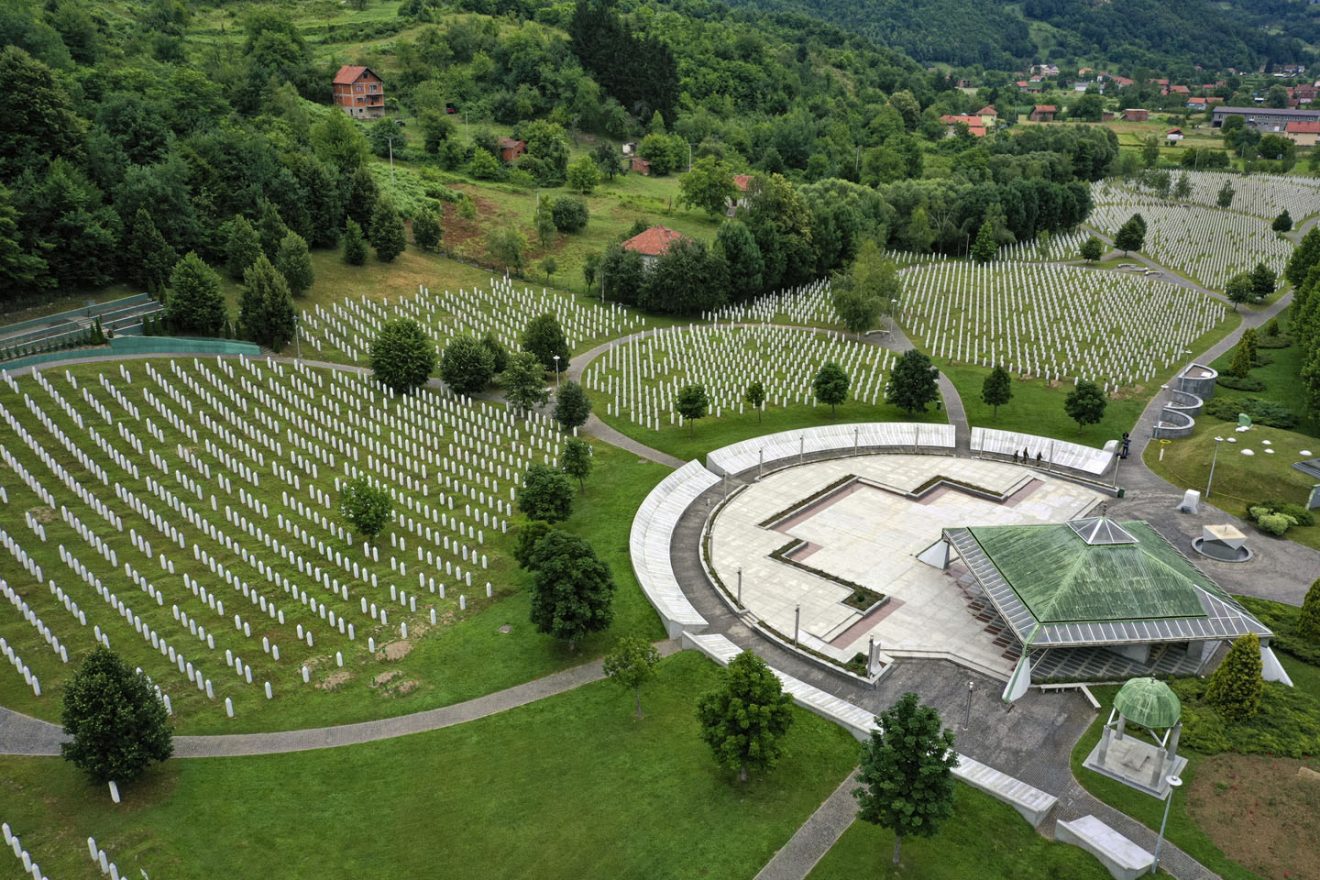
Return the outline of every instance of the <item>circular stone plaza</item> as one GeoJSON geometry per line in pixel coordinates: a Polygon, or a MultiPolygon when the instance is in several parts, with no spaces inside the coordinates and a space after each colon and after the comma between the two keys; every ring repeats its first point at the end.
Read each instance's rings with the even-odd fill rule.
{"type": "Polygon", "coordinates": [[[713,610],[756,632],[757,638],[824,670],[874,684],[906,661],[922,661],[923,674],[966,679],[957,667],[994,681],[1004,702],[1019,700],[1033,684],[1055,687],[1146,676],[1205,672],[1222,646],[1248,631],[1261,637],[1266,678],[1287,679],[1269,647],[1271,632],[1147,522],[1106,515],[1116,491],[1102,479],[1114,460],[1112,453],[1040,437],[981,429],[973,431],[971,454],[956,455],[951,427],[889,423],[831,426],[756,438],[710,453],[705,464],[691,462],[660,484],[638,512],[632,531],[633,566],[671,634],[710,649],[713,610]]]}

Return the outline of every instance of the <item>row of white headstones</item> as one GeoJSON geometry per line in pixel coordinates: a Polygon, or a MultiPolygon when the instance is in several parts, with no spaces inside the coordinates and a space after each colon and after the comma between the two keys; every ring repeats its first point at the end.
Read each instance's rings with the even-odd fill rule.
{"type": "MultiPolygon", "coordinates": [[[[1295,224],[1320,210],[1320,180],[1313,178],[1260,174],[1244,175],[1221,172],[1204,172],[1188,171],[1192,191],[1185,201],[1205,207],[1218,208],[1219,193],[1226,182],[1234,190],[1234,196],[1227,210],[1251,214],[1261,219],[1272,221],[1286,209],[1295,224]]],[[[1149,199],[1151,190],[1143,190],[1135,181],[1127,183],[1114,178],[1092,184],[1093,204],[1100,205],[1113,201],[1123,201],[1138,196],[1149,199]]],[[[1171,171],[1171,182],[1176,184],[1183,171],[1171,171]]]]}
{"type": "Polygon", "coordinates": [[[615,337],[646,328],[646,318],[618,304],[585,303],[567,295],[543,289],[516,288],[508,279],[491,279],[490,287],[435,293],[421,285],[416,296],[378,300],[366,298],[339,300],[329,306],[316,305],[305,312],[298,329],[302,339],[318,352],[338,350],[354,361],[366,361],[372,341],[387,320],[400,317],[413,318],[428,329],[442,348],[456,335],[466,332],[480,337],[490,331],[509,350],[518,350],[524,329],[532,318],[548,313],[557,317],[571,351],[582,342],[615,337]]]}
{"type": "MultiPolygon", "coordinates": [[[[373,601],[386,580],[408,577],[407,543],[415,539],[417,590],[413,593],[389,582],[390,602],[416,614],[418,593],[444,599],[448,578],[470,590],[475,573],[490,566],[482,547],[486,529],[506,530],[517,478],[530,462],[558,459],[559,433],[540,416],[521,424],[509,412],[430,391],[400,400],[362,377],[269,362],[217,360],[213,367],[194,360],[191,372],[172,361],[166,371],[143,366],[155,389],[137,386],[122,364],[117,382],[101,374],[97,383],[112,405],[93,408],[130,452],[124,453],[103,435],[92,452],[80,445],[93,430],[48,377],[38,374],[30,380],[54,402],[64,427],[7,373],[3,380],[26,401],[17,416],[0,407],[27,452],[54,474],[61,484],[109,525],[105,535],[128,534],[128,546],[161,567],[156,585],[126,560],[121,569],[114,548],[62,504],[59,559],[200,692],[215,700],[216,686],[156,628],[170,625],[198,640],[199,650],[223,653],[241,683],[256,685],[254,662],[263,675],[275,675],[281,659],[274,637],[291,623],[303,681],[310,681],[314,619],[356,642],[356,625],[372,628],[368,652],[389,624],[385,603],[373,601]],[[356,544],[333,509],[343,481],[363,473],[389,489],[396,502],[386,573],[380,563],[380,547],[356,544]],[[216,641],[226,614],[216,591],[231,587],[270,620],[256,628],[239,614],[233,617],[234,632],[262,643],[255,662],[216,641]],[[262,475],[280,480],[282,509],[277,510],[276,526],[324,561],[317,561],[265,531],[269,510],[247,487],[258,489],[262,475]],[[286,621],[286,609],[256,586],[263,578],[307,609],[286,621]],[[141,615],[115,593],[115,580],[151,599],[141,615]],[[94,550],[90,566],[64,545],[73,538],[94,550]],[[192,573],[174,569],[191,543],[192,573]],[[150,610],[163,605],[170,588],[172,620],[150,610]],[[152,547],[145,533],[159,532],[168,551],[152,547]],[[130,454],[140,461],[142,448],[149,452],[145,480],[130,454]],[[148,417],[129,396],[135,389],[154,414],[148,417]],[[193,448],[166,439],[166,430],[186,436],[193,448]],[[224,470],[245,475],[236,492],[224,470]],[[172,476],[185,494],[181,497],[160,479],[172,476]],[[211,519],[221,510],[234,535],[211,519]],[[233,451],[223,462],[214,454],[222,445],[233,451]],[[48,452],[58,445],[70,468],[48,452]],[[203,445],[196,424],[209,434],[203,445]]],[[[38,502],[54,509],[56,496],[1,442],[0,451],[38,502]]],[[[5,546],[39,585],[46,574],[14,536],[5,534],[5,546]]],[[[72,592],[50,579],[50,593],[81,627],[88,623],[72,592]]],[[[40,546],[48,541],[46,525],[24,517],[40,546]]],[[[94,621],[95,642],[109,644],[108,634],[94,621]]],[[[21,503],[0,486],[5,505],[21,503]]],[[[77,379],[66,371],[65,386],[78,389],[77,379]]],[[[274,694],[268,677],[262,684],[268,696],[274,694]]],[[[465,611],[467,592],[457,602],[465,611]]],[[[435,620],[435,597],[428,613],[435,620]]]]}
{"type": "Polygon", "coordinates": [[[841,366],[850,378],[850,399],[875,404],[884,398],[884,376],[894,357],[892,351],[860,342],[836,332],[770,325],[691,325],[660,330],[614,346],[589,366],[583,379],[588,388],[607,394],[606,415],[627,417],[635,423],[658,431],[663,424],[681,425],[685,422],[674,406],[681,387],[694,382],[703,385],[709,400],[709,416],[719,418],[727,412],[749,412],[745,397],[749,383],[759,379],[767,395],[763,407],[817,404],[812,383],[823,364],[833,361],[841,366]]]}

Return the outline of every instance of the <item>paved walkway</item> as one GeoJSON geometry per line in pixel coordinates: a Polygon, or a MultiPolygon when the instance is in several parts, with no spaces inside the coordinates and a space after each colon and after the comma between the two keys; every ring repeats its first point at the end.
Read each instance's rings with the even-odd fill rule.
{"type": "Polygon", "coordinates": [[[854,821],[857,811],[857,802],[851,792],[861,783],[855,772],[850,774],[778,851],[756,876],[754,880],[799,880],[806,877],[854,821]]]}
{"type": "MultiPolygon", "coordinates": [[[[602,658],[516,686],[464,702],[405,715],[359,723],[277,732],[204,736],[177,736],[173,739],[176,757],[191,758],[230,757],[287,753],[359,744],[441,729],[486,717],[569,691],[604,678],[602,658]]],[[[43,756],[59,755],[64,736],[59,726],[0,708],[0,754],[43,756]]],[[[661,656],[668,656],[682,649],[679,641],[671,640],[655,644],[661,656]]]]}

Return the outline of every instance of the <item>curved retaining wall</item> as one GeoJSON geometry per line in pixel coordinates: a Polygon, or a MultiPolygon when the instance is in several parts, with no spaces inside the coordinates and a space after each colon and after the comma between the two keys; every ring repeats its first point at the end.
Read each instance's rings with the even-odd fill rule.
{"type": "Polygon", "coordinates": [[[1213,398],[1218,372],[1210,366],[1193,362],[1186,367],[1176,376],[1171,384],[1173,389],[1195,395],[1204,401],[1213,398]]]}
{"type": "Polygon", "coordinates": [[[1161,411],[1159,420],[1156,425],[1153,432],[1153,437],[1168,439],[1184,438],[1191,435],[1195,425],[1195,420],[1187,413],[1167,406],[1161,411]]]}
{"type": "Polygon", "coordinates": [[[647,598],[660,616],[670,638],[679,638],[684,632],[702,633],[709,624],[696,610],[684,594],[673,571],[670,553],[672,534],[683,512],[703,491],[719,482],[717,477],[695,460],[673,472],[652,490],[636,512],[630,533],[630,556],[635,574],[647,598]]]}
{"type": "Polygon", "coordinates": [[[718,476],[737,474],[762,464],[767,465],[824,452],[841,451],[873,452],[878,451],[951,453],[955,447],[955,429],[952,425],[912,423],[853,423],[825,426],[775,433],[739,442],[708,453],[705,467],[718,476]]]}

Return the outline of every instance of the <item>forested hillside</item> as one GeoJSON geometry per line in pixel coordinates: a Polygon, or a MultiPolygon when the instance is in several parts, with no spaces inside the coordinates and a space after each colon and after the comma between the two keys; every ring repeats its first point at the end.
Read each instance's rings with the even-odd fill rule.
{"type": "Polygon", "coordinates": [[[1267,63],[1307,61],[1320,41],[1320,7],[1303,0],[1168,0],[1156,3],[1145,0],[1011,0],[728,0],[734,5],[770,10],[803,12],[863,34],[880,44],[905,52],[919,61],[1009,69],[1037,60],[1138,65],[1164,70],[1203,67],[1253,69],[1267,63]]]}

